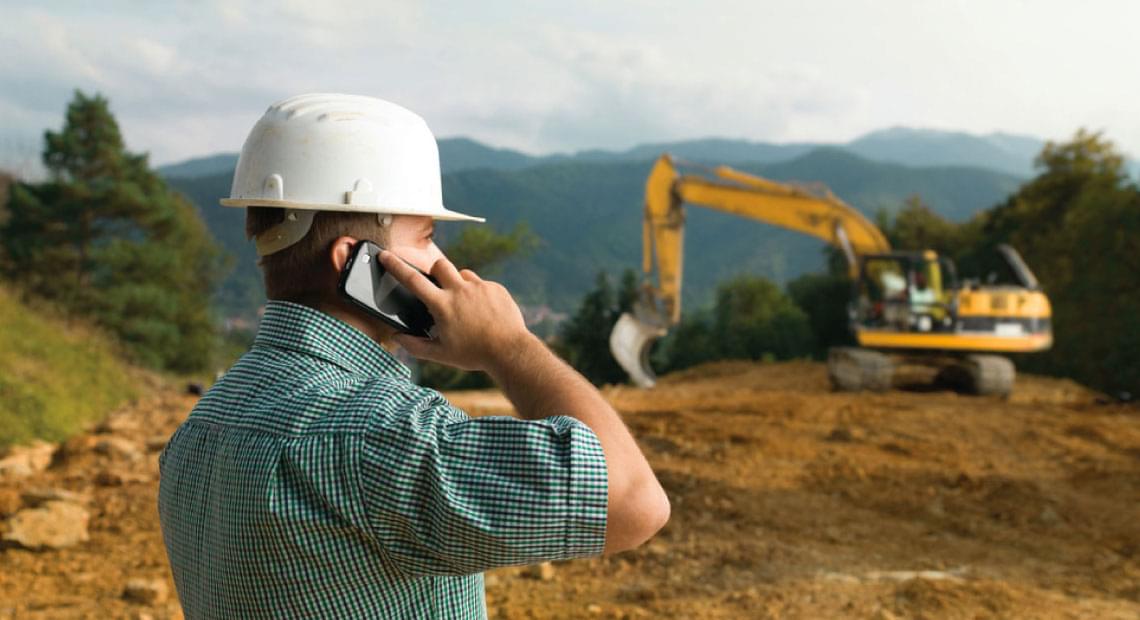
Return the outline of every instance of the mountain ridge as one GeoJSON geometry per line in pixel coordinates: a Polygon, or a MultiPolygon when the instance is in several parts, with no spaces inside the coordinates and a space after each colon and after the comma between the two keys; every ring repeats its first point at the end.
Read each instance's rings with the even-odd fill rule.
{"type": "MultiPolygon", "coordinates": [[[[836,147],[845,149],[872,160],[914,166],[968,165],[984,167],[1023,177],[1031,176],[1033,158],[1046,143],[1034,137],[1000,132],[978,135],[960,132],[900,127],[893,127],[870,132],[846,143],[814,143],[808,142],[776,143],[717,137],[640,144],[624,150],[587,149],[574,152],[536,155],[508,148],[495,147],[464,136],[442,138],[438,140],[441,164],[443,173],[472,169],[516,170],[542,164],[569,161],[628,161],[652,158],[664,152],[703,163],[768,163],[790,160],[817,148],[836,147]]],[[[218,153],[158,167],[159,173],[168,178],[202,176],[234,169],[237,153],[218,153]]]]}

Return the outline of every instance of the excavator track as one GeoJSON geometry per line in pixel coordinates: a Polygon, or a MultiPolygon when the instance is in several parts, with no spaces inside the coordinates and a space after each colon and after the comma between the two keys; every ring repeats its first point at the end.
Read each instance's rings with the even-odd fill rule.
{"type": "Polygon", "coordinates": [[[967,356],[942,369],[939,374],[939,381],[966,393],[984,396],[1008,396],[1012,391],[1016,377],[1015,365],[1008,358],[996,355],[975,354],[967,356]]]}
{"type": "Polygon", "coordinates": [[[881,392],[891,389],[894,372],[894,363],[890,356],[876,351],[851,347],[836,347],[829,350],[828,363],[828,372],[833,388],[839,391],[860,391],[864,390],[881,392]]]}

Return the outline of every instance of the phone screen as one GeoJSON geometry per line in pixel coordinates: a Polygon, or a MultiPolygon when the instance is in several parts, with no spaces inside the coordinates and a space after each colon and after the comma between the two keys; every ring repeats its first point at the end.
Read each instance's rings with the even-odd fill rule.
{"type": "MultiPolygon", "coordinates": [[[[339,288],[341,294],[371,314],[401,332],[427,338],[434,338],[434,320],[424,303],[385,270],[378,257],[382,247],[375,243],[365,240],[356,244],[342,273],[339,288]]],[[[423,274],[438,287],[438,282],[428,274],[423,274]]]]}

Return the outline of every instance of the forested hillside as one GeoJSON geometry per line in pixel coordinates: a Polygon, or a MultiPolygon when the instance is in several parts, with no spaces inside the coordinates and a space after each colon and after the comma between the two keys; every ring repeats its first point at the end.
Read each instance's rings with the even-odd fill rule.
{"type": "MultiPolygon", "coordinates": [[[[541,238],[541,246],[532,254],[506,263],[498,276],[525,304],[547,304],[562,312],[573,308],[592,285],[599,270],[620,273],[623,269],[640,265],[641,248],[640,225],[644,183],[653,159],[638,161],[552,163],[518,170],[465,170],[444,175],[444,198],[450,208],[487,216],[487,225],[504,232],[523,220],[541,238]]],[[[779,180],[821,182],[868,215],[898,209],[909,196],[917,194],[951,220],[961,220],[999,202],[1018,186],[1017,177],[982,169],[958,167],[918,168],[873,162],[836,148],[818,149],[785,163],[739,165],[741,169],[779,180]]],[[[738,274],[754,274],[783,282],[823,266],[823,245],[816,240],[708,209],[688,208],[684,300],[690,305],[706,302],[717,282],[738,274]]],[[[229,194],[230,172],[206,177],[170,179],[170,183],[197,204],[215,237],[237,258],[234,270],[223,285],[221,300],[228,313],[249,313],[257,306],[261,287],[251,244],[244,239],[243,211],[218,206],[218,199],[229,194]]],[[[446,224],[440,226],[443,241],[467,224],[446,224]]]]}

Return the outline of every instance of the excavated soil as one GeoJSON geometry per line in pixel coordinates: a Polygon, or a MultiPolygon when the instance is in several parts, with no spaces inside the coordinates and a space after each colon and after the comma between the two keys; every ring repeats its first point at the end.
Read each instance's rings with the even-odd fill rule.
{"type": "MultiPolygon", "coordinates": [[[[831,393],[821,364],[723,362],[667,376],[653,392],[614,386],[603,389],[639,440],[670,496],[673,516],[661,534],[640,549],[610,557],[488,572],[488,608],[491,618],[1140,618],[1140,407],[1112,404],[1071,382],[1023,376],[1010,399],[971,397],[943,391],[899,390],[881,394],[831,393]]],[[[0,515],[17,510],[23,490],[51,486],[87,494],[91,540],[64,550],[31,551],[12,546],[0,550],[0,617],[180,618],[155,513],[158,439],[171,433],[195,402],[169,388],[155,388],[154,395],[116,413],[100,432],[77,437],[61,448],[48,471],[0,483],[0,515]],[[139,603],[124,599],[125,583],[137,578],[165,580],[171,594],[165,602],[139,603]],[[142,449],[139,457],[94,447],[109,435],[126,438],[142,449]]],[[[448,393],[452,402],[476,415],[509,413],[507,400],[493,391],[448,393]]]]}

